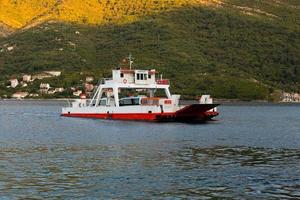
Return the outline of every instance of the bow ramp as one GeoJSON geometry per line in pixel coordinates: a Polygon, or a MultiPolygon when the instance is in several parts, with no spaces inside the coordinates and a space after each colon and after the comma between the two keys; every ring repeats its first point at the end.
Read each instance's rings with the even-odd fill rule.
{"type": "Polygon", "coordinates": [[[180,121],[187,121],[191,120],[193,121],[198,120],[202,121],[209,120],[218,115],[219,114],[216,109],[217,106],[219,106],[219,104],[191,104],[193,105],[189,105],[177,111],[176,110],[175,116],[176,114],[176,119],[180,121]]]}

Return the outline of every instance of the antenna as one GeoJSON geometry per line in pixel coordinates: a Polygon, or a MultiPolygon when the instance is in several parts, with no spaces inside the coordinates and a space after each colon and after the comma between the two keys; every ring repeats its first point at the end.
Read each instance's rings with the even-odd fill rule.
{"type": "Polygon", "coordinates": [[[133,62],[134,57],[133,59],[131,52],[128,57],[130,67],[130,71],[131,70],[133,62]]]}

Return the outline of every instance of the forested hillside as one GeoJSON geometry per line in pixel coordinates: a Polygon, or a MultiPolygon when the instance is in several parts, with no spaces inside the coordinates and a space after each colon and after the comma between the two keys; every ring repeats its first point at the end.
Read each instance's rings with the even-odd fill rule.
{"type": "Polygon", "coordinates": [[[188,98],[193,98],[204,93],[209,93],[219,98],[260,99],[272,100],[272,94],[280,90],[300,92],[300,2],[295,0],[277,1],[272,0],[258,1],[254,0],[198,1],[167,0],[147,1],[140,0],[130,1],[77,1],[81,3],[71,3],[71,1],[36,1],[32,10],[27,10],[23,15],[21,11],[33,1],[1,1],[11,6],[5,12],[0,5],[0,21],[7,26],[19,29],[9,36],[0,38],[0,78],[3,84],[0,88],[2,94],[11,92],[5,87],[5,81],[12,77],[25,73],[33,73],[45,70],[63,70],[63,77],[50,79],[51,85],[62,85],[66,87],[82,84],[83,75],[92,74],[98,77],[109,76],[112,68],[118,65],[121,60],[131,52],[135,58],[136,67],[143,68],[155,68],[171,79],[173,92],[181,93],[188,98]],[[11,52],[6,49],[10,46],[15,47],[11,52]]]}

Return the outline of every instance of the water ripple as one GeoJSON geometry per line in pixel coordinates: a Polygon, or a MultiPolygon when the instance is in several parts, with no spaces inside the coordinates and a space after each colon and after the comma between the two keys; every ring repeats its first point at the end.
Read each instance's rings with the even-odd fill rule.
{"type": "Polygon", "coordinates": [[[1,148],[0,155],[0,192],[4,197],[29,198],[43,198],[51,196],[57,198],[84,198],[88,197],[121,198],[153,196],[159,198],[200,198],[204,199],[217,198],[238,198],[282,198],[287,199],[300,198],[300,182],[299,178],[300,150],[294,149],[276,149],[245,147],[228,147],[224,146],[208,147],[193,147],[181,148],[174,151],[166,152],[162,150],[153,152],[145,150],[145,146],[133,145],[96,145],[94,146],[62,146],[52,147],[40,146],[28,148],[1,148]],[[126,183],[138,189],[134,191],[121,187],[126,183]]]}

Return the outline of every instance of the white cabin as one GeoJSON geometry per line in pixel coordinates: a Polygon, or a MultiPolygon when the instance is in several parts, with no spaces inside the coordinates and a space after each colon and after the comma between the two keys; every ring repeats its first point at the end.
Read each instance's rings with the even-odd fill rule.
{"type": "Polygon", "coordinates": [[[135,84],[142,85],[155,84],[155,75],[156,71],[154,69],[152,70],[140,70],[122,69],[117,69],[112,71],[113,74],[112,81],[116,83],[127,84],[135,84]]]}

